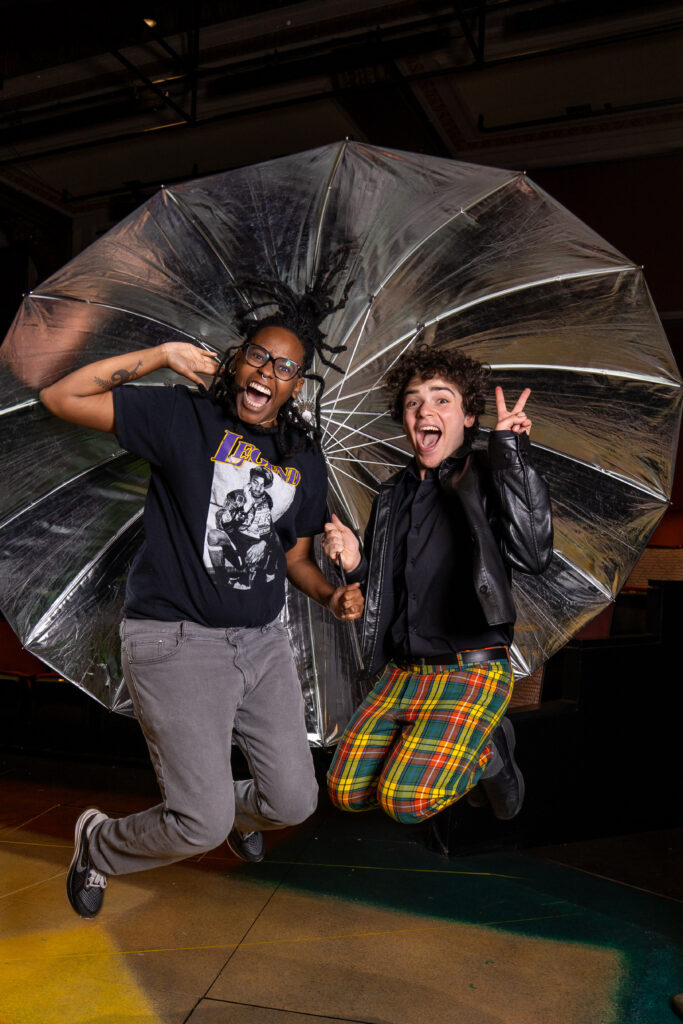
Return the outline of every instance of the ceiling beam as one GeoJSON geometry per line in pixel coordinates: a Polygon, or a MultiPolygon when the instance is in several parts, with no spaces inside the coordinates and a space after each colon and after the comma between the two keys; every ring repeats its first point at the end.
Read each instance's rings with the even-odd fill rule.
{"type": "Polygon", "coordinates": [[[167,92],[158,86],[130,61],[122,54],[118,50],[112,49],[108,52],[118,60],[153,92],[162,100],[163,104],[169,107],[183,119],[186,123],[192,123],[192,119],[191,115],[187,113],[171,99],[167,92]]]}

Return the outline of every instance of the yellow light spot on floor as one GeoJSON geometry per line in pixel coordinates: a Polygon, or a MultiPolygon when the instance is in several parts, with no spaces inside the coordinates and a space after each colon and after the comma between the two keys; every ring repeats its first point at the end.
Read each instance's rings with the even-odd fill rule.
{"type": "Polygon", "coordinates": [[[161,1024],[160,1020],[139,988],[104,930],[94,922],[84,922],[82,926],[62,931],[48,931],[4,939],[0,943],[0,1024],[122,1024],[161,1024]],[[90,967],[86,972],[83,968],[83,954],[87,954],[90,967]],[[91,966],[94,954],[99,958],[95,969],[91,966]],[[45,959],[58,958],[54,964],[47,965],[45,959]]]}

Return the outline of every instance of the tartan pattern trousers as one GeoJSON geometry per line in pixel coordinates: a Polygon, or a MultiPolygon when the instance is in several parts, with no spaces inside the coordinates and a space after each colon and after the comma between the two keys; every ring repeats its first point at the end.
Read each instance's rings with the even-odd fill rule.
{"type": "Polygon", "coordinates": [[[363,811],[379,806],[390,816],[401,823],[415,823],[432,816],[459,799],[477,783],[491,754],[488,739],[503,717],[511,696],[513,679],[511,667],[507,659],[474,664],[428,665],[387,665],[379,681],[354,713],[340,740],[328,774],[328,788],[333,803],[342,810],[363,811]]]}

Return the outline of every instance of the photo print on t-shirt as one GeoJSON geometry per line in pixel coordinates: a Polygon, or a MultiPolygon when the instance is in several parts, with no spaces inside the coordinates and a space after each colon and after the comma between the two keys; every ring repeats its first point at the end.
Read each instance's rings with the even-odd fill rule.
{"type": "Polygon", "coordinates": [[[284,471],[260,458],[260,452],[253,450],[259,461],[241,457],[233,445],[231,454],[225,457],[231,461],[219,461],[221,447],[214,459],[214,472],[205,533],[204,562],[208,572],[217,584],[239,590],[250,590],[252,586],[272,583],[276,575],[278,561],[282,554],[282,547],[274,525],[287,511],[294,499],[299,478],[298,470],[284,471]]]}

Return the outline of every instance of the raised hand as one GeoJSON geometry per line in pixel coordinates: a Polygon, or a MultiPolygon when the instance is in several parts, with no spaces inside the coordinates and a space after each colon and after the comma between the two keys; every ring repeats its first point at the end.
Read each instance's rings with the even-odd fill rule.
{"type": "Polygon", "coordinates": [[[340,564],[343,570],[347,572],[353,571],[360,563],[361,559],[359,542],[354,532],[344,525],[334,513],[329,523],[325,524],[322,540],[322,546],[327,557],[336,564],[340,564]]]}
{"type": "Polygon", "coordinates": [[[187,342],[166,342],[163,346],[167,366],[177,373],[202,386],[206,386],[200,375],[213,377],[221,359],[216,354],[208,352],[194,344],[187,342]]]}
{"type": "Polygon", "coordinates": [[[518,434],[524,433],[529,434],[532,426],[532,422],[524,411],[524,406],[531,393],[530,388],[525,388],[512,409],[508,411],[502,387],[498,386],[495,389],[496,398],[497,420],[494,430],[510,430],[518,434]]]}
{"type": "Polygon", "coordinates": [[[168,342],[157,346],[106,358],[86,365],[66,375],[40,391],[41,401],[51,412],[65,420],[87,427],[107,432],[115,432],[114,404],[111,389],[129,381],[138,380],[165,366],[205,388],[204,383],[199,375],[213,376],[220,363],[219,357],[189,342],[168,342]]]}

